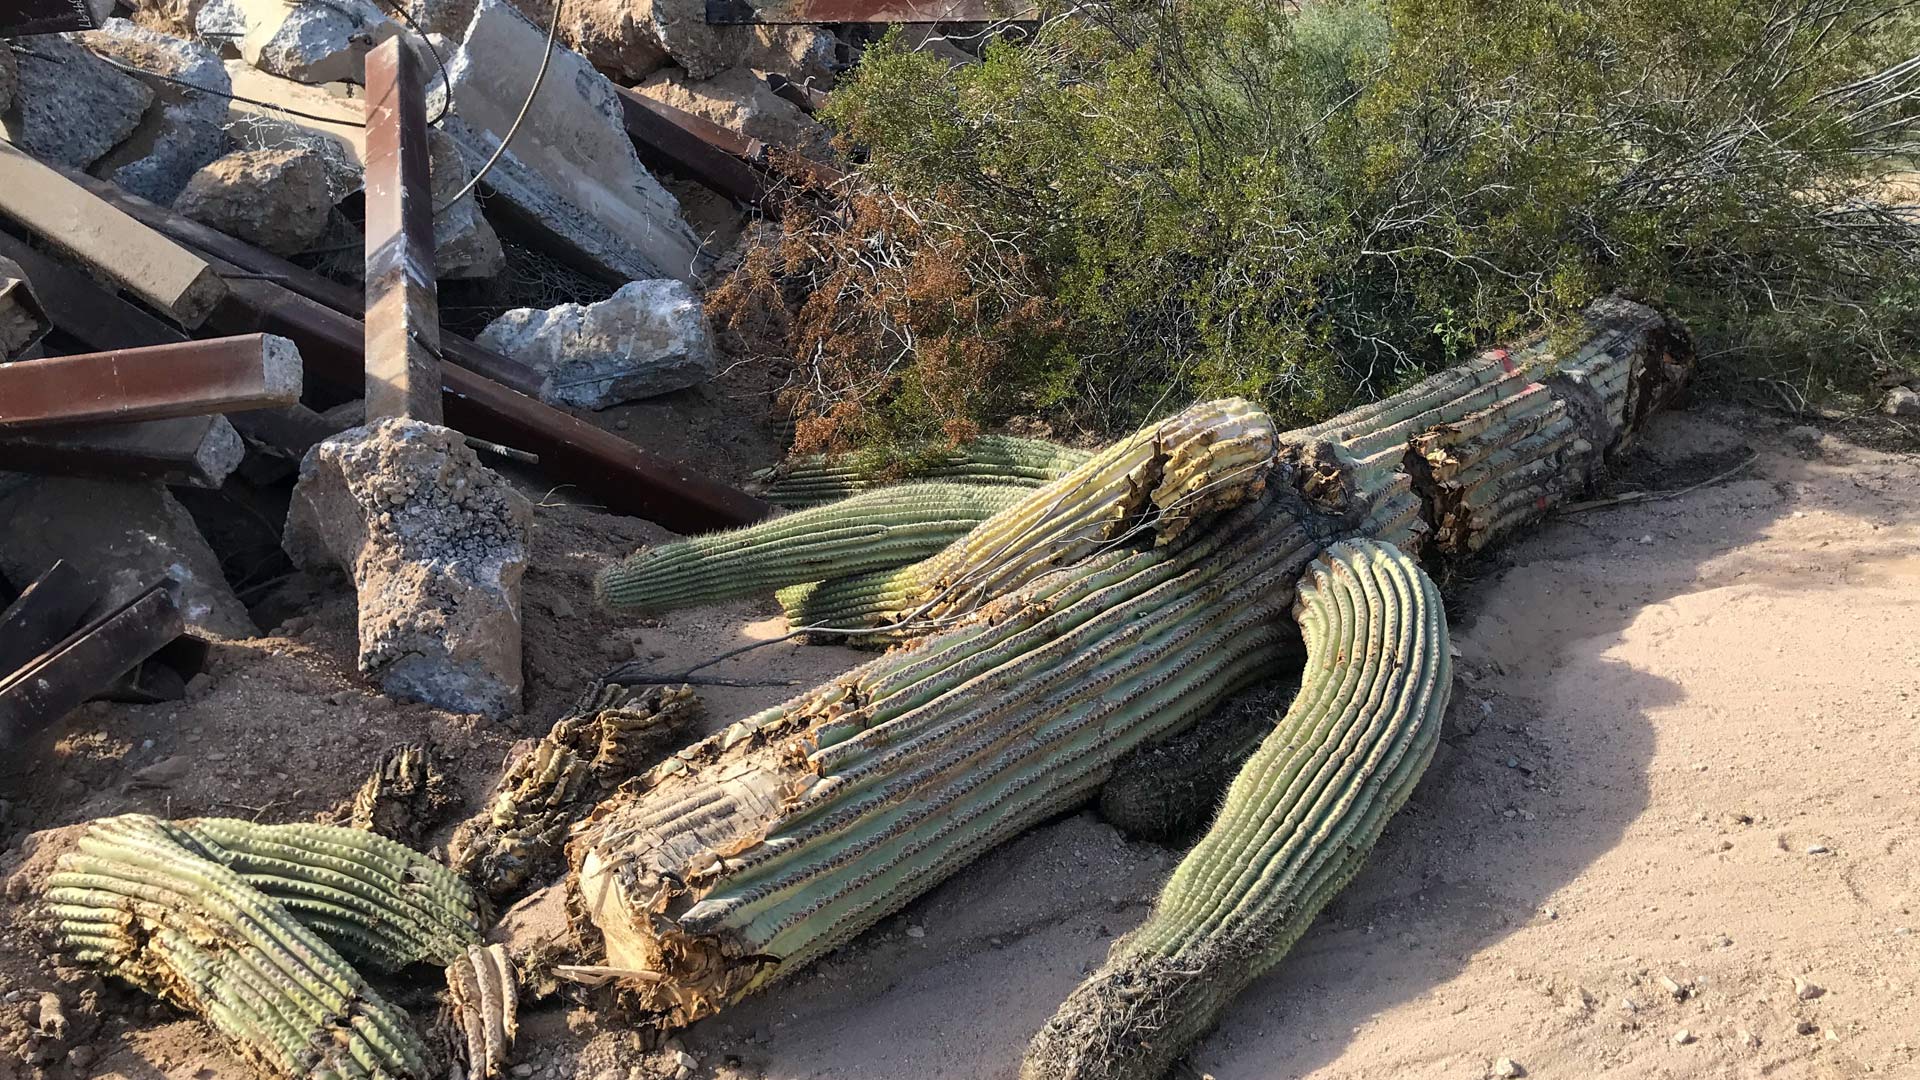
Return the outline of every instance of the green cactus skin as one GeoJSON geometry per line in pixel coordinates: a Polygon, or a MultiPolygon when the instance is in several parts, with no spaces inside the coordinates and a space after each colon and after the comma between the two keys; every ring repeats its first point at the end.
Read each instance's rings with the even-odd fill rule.
{"type": "Polygon", "coordinates": [[[425,1077],[427,1054],[404,1012],[384,1001],[338,953],[283,906],[224,865],[201,856],[202,843],[180,826],[140,814],[95,821],[47,880],[43,906],[63,944],[80,962],[93,964],[206,1020],[249,1062],[274,1075],[302,1080],[346,1080],[425,1077]]]}
{"type": "Polygon", "coordinates": [[[464,954],[468,945],[479,941],[481,918],[478,899],[459,877],[432,859],[394,841],[363,830],[319,824],[264,825],[236,819],[204,818],[176,823],[195,854],[233,870],[246,883],[277,902],[350,959],[380,971],[397,972],[419,962],[443,966],[464,954]]]}
{"type": "Polygon", "coordinates": [[[781,599],[795,625],[859,633],[903,624],[909,630],[944,624],[1056,567],[1069,565],[1116,544],[1171,544],[1193,523],[1258,497],[1264,491],[1274,458],[1276,434],[1271,417],[1239,398],[1198,404],[1121,440],[967,533],[936,555],[899,569],[856,575],[789,590],[781,599]]]}
{"type": "Polygon", "coordinates": [[[578,900],[605,937],[608,966],[651,973],[631,986],[642,1006],[673,1026],[690,1023],[849,940],[997,843],[1090,796],[1130,748],[1186,725],[1276,661],[1289,635],[1281,625],[1294,580],[1319,546],[1290,506],[1265,498],[1166,548],[1106,553],[1039,580],[964,627],[879,659],[805,696],[735,724],[673,757],[594,813],[570,845],[578,900]]]}
{"type": "Polygon", "coordinates": [[[690,686],[630,687],[608,683],[589,690],[532,748],[510,760],[488,808],[458,827],[449,845],[449,863],[478,893],[497,903],[505,902],[532,878],[556,865],[566,835],[573,822],[614,788],[681,744],[703,714],[701,701],[690,686]]]}
{"type": "Polygon", "coordinates": [[[1349,881],[1423,772],[1437,742],[1451,678],[1445,618],[1437,591],[1411,558],[1396,548],[1365,540],[1338,543],[1310,569],[1296,607],[1309,654],[1300,692],[1282,720],[1235,779],[1215,823],[1171,875],[1146,922],[1115,944],[1105,965],[1075,990],[1035,1038],[1023,1062],[1022,1080],[1157,1080],[1216,1022],[1223,1009],[1247,984],[1284,957],[1328,900],[1349,881]]]}
{"type": "Polygon", "coordinates": [[[996,485],[1018,489],[1039,487],[1065,474],[1091,457],[1091,452],[1040,440],[988,434],[953,449],[919,455],[920,459],[898,474],[853,455],[835,457],[815,456],[755,474],[754,479],[767,485],[761,497],[779,507],[802,508],[830,502],[901,479],[914,478],[949,480],[978,485],[996,485]]]}
{"type": "Polygon", "coordinates": [[[595,597],[604,608],[622,612],[658,612],[763,593],[785,586],[906,565],[935,553],[1022,498],[1021,488],[953,483],[919,483],[872,490],[832,503],[744,527],[644,550],[599,573],[595,597]]]}

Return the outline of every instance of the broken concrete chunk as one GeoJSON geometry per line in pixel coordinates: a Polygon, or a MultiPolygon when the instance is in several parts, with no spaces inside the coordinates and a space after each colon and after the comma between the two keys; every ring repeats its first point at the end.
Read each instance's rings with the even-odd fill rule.
{"type": "Polygon", "coordinates": [[[1882,404],[1882,411],[1885,415],[1893,417],[1920,417],[1920,393],[1905,386],[1896,386],[1888,390],[1882,404]]]}
{"type": "Polygon", "coordinates": [[[754,39],[749,26],[709,24],[706,17],[707,0],[628,0],[634,12],[635,21],[654,38],[671,58],[694,78],[709,78],[739,64],[745,57],[754,39]]]}
{"type": "Polygon", "coordinates": [[[439,129],[429,129],[429,162],[433,203],[437,211],[434,218],[434,232],[436,275],[441,278],[487,278],[498,274],[505,266],[504,253],[497,235],[482,213],[471,190],[449,205],[449,200],[467,185],[472,175],[456,143],[439,129]]]}
{"type": "Polygon", "coordinates": [[[13,43],[19,83],[15,92],[18,121],[0,124],[0,132],[22,149],[45,162],[85,170],[129,135],[140,123],[155,94],[148,86],[90,53],[68,35],[32,37],[13,43]]]}
{"type": "Polygon", "coordinates": [[[303,461],[282,541],[288,553],[302,567],[335,566],[349,572],[359,596],[359,665],[389,695],[457,711],[504,717],[518,710],[523,686],[520,583],[527,563],[531,504],[480,461],[457,431],[413,420],[389,419],[344,432],[315,446],[303,461]]]}
{"type": "Polygon", "coordinates": [[[713,377],[714,352],[708,325],[698,299],[688,286],[674,279],[631,282],[605,301],[588,305],[564,304],[548,310],[517,309],[506,312],[485,329],[477,341],[525,364],[544,375],[540,395],[547,402],[597,409],[696,385],[713,377]]]}
{"type": "MultiPolygon", "coordinates": [[[[484,181],[488,188],[574,256],[575,262],[613,280],[668,276],[690,281],[698,269],[700,242],[681,216],[679,204],[641,164],[625,131],[614,88],[577,53],[557,48],[528,116],[484,181]]],[[[545,33],[502,0],[480,0],[461,46],[447,64],[452,105],[442,127],[455,140],[471,168],[480,168],[512,125],[545,52],[545,33]]],[[[435,116],[448,89],[435,79],[427,114],[435,116]]]]}
{"type": "Polygon", "coordinates": [[[761,25],[752,27],[754,36],[743,61],[745,66],[762,73],[771,72],[823,92],[832,89],[842,67],[840,42],[833,34],[819,27],[803,25],[761,25]]]}
{"type": "Polygon", "coordinates": [[[0,42],[0,113],[5,113],[10,107],[16,95],[19,81],[18,64],[13,55],[11,48],[0,42]]]}
{"type": "Polygon", "coordinates": [[[230,130],[238,149],[254,150],[310,148],[317,151],[327,172],[330,198],[336,204],[363,188],[364,123],[365,97],[350,96],[359,89],[345,83],[313,86],[261,72],[236,59],[224,63],[236,95],[278,106],[291,112],[237,100],[229,103],[230,130]]]}
{"type": "Polygon", "coordinates": [[[765,80],[750,70],[739,67],[707,80],[695,81],[678,69],[665,69],[633,88],[639,94],[712,122],[740,134],[819,159],[830,157],[829,135],[826,129],[798,106],[774,93],[765,80]]]}
{"type": "Polygon", "coordinates": [[[0,574],[13,581],[32,581],[58,560],[68,561],[104,593],[102,611],[127,602],[164,576],[176,583],[171,593],[189,627],[224,637],[253,637],[259,632],[223,576],[219,560],[206,543],[188,512],[160,483],[39,476],[0,496],[0,519],[7,522],[7,541],[0,545],[0,574]]]}
{"type": "Polygon", "coordinates": [[[383,10],[369,0],[235,0],[248,25],[239,50],[244,60],[263,71],[305,83],[324,83],[342,80],[364,84],[365,56],[375,46],[403,31],[400,24],[388,18],[383,10]]]}
{"type": "Polygon", "coordinates": [[[280,255],[293,255],[311,246],[324,231],[332,205],[325,170],[317,153],[306,149],[236,151],[196,171],[176,201],[175,209],[189,218],[280,255]]]}
{"type": "Polygon", "coordinates": [[[247,33],[248,25],[245,13],[238,0],[204,0],[193,14],[192,32],[199,38],[220,45],[223,60],[239,57],[240,45],[247,33]]]}
{"type": "Polygon", "coordinates": [[[155,77],[140,77],[155,93],[155,101],[131,135],[97,162],[92,171],[140,196],[163,206],[170,205],[195,172],[226,152],[227,96],[233,91],[224,67],[211,48],[137,26],[127,20],[114,18],[100,30],[81,35],[86,47],[130,67],[155,73],[155,77]],[[211,93],[195,93],[191,86],[211,93]]]}

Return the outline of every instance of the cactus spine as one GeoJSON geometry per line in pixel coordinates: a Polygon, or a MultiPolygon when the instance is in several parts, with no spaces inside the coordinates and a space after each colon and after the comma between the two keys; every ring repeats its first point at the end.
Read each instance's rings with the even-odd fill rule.
{"type": "Polygon", "coordinates": [[[1296,608],[1309,653],[1300,691],[1283,719],[1235,779],[1214,825],[1173,872],[1146,923],[1115,944],[1104,967],[1075,990],[1030,1046],[1021,1075],[1028,1080],[1156,1080],[1216,1021],[1221,1011],[1250,981],[1283,958],[1327,901],[1352,878],[1390,817],[1403,804],[1429,761],[1438,737],[1450,682],[1446,626],[1439,595],[1414,562],[1397,549],[1370,541],[1339,543],[1311,568],[1296,608]]]}
{"type": "Polygon", "coordinates": [[[988,434],[956,448],[929,451],[897,473],[854,455],[833,457],[815,456],[756,474],[755,479],[768,485],[761,494],[767,501],[782,507],[801,508],[830,502],[904,478],[938,479],[1019,489],[1039,487],[1065,474],[1092,456],[1090,452],[1039,440],[988,434]]]}
{"type": "Polygon", "coordinates": [[[919,483],[868,491],[835,503],[803,510],[749,526],[644,550],[600,573],[595,592],[601,605],[616,611],[657,612],[766,592],[784,586],[905,565],[935,553],[1022,497],[1021,488],[949,483],[919,483]]]}
{"type": "Polygon", "coordinates": [[[205,1019],[230,1042],[241,1057],[270,1072],[289,1078],[392,1078],[425,1076],[426,1053],[404,1012],[384,1001],[336,951],[283,907],[226,866],[199,855],[203,843],[180,827],[141,814],[95,821],[47,881],[43,906],[63,943],[80,961],[94,964],[205,1019]]]}

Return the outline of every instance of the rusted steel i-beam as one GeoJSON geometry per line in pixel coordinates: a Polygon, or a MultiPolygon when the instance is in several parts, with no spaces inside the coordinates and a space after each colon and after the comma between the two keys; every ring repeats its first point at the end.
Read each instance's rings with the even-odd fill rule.
{"type": "Polygon", "coordinates": [[[435,424],[442,423],[439,327],[425,99],[419,58],[402,37],[393,37],[370,52],[366,60],[367,116],[365,175],[365,278],[367,285],[365,328],[366,415],[369,421],[400,416],[435,424]]]}
{"type": "Polygon", "coordinates": [[[10,675],[0,676],[0,753],[13,749],[19,741],[58,719],[89,698],[111,687],[117,679],[183,634],[185,623],[165,581],[154,585],[123,606],[77,630],[10,675]]]}
{"type": "Polygon", "coordinates": [[[1038,4],[1016,0],[706,0],[706,21],[710,24],[916,23],[961,22],[1032,19],[1038,16],[1038,4]]]}
{"type": "Polygon", "coordinates": [[[85,354],[0,365],[0,430],[103,421],[148,420],[290,404],[298,400],[302,386],[301,355],[290,340],[267,334],[246,335],[85,354]]]}
{"type": "Polygon", "coordinates": [[[100,29],[112,12],[114,0],[7,0],[0,7],[0,38],[21,37],[35,35],[100,29]]]}

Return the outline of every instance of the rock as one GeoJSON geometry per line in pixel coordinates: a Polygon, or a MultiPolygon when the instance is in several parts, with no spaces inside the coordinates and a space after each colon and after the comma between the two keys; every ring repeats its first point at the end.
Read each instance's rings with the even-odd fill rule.
{"type": "Polygon", "coordinates": [[[1888,391],[1881,405],[1881,410],[1885,415],[1893,417],[1920,417],[1920,392],[1905,386],[1895,386],[1888,391]]]}
{"type": "Polygon", "coordinates": [[[523,686],[520,587],[528,556],[531,508],[527,500],[480,462],[457,431],[412,420],[387,419],[342,433],[317,444],[303,460],[282,542],[290,556],[301,567],[336,566],[348,571],[359,594],[359,666],[391,696],[500,719],[518,710],[523,686]]]}
{"type": "Polygon", "coordinates": [[[168,788],[191,775],[197,766],[196,760],[186,755],[175,755],[138,770],[126,782],[125,789],[129,791],[168,788]]]}
{"type": "Polygon", "coordinates": [[[70,1066],[84,1075],[87,1069],[93,1062],[96,1056],[94,1048],[88,1045],[78,1045],[69,1049],[67,1053],[67,1060],[70,1066]]]}
{"type": "Polygon", "coordinates": [[[224,578],[219,559],[205,542],[188,512],[160,483],[38,476],[0,497],[0,521],[6,521],[6,542],[0,545],[0,574],[15,582],[32,581],[59,559],[67,561],[103,593],[103,606],[118,606],[165,577],[177,583],[172,593],[188,625],[220,637],[254,637],[259,632],[224,578]]]}
{"type": "Polygon", "coordinates": [[[905,932],[907,937],[914,939],[923,939],[926,935],[926,931],[921,927],[917,925],[909,925],[905,932]]]}
{"type": "Polygon", "coordinates": [[[692,386],[709,379],[714,373],[714,354],[709,329],[697,297],[688,286],[671,278],[631,282],[605,301],[587,305],[563,304],[551,309],[514,309],[502,314],[481,333],[478,342],[525,364],[543,375],[540,397],[550,402],[596,409],[692,386]]]}
{"type": "Polygon", "coordinates": [[[1813,844],[1806,847],[1806,854],[1810,856],[1815,856],[1829,854],[1831,849],[1826,845],[1822,844],[1813,844]]]}
{"type": "Polygon", "coordinates": [[[124,19],[109,19],[103,28],[80,36],[90,50],[162,77],[141,77],[156,96],[142,123],[120,144],[94,164],[93,172],[158,205],[170,206],[195,172],[221,156],[226,149],[227,96],[233,89],[220,59],[206,46],[139,27],[124,19]],[[197,93],[179,84],[185,83],[211,93],[197,93]]]}
{"type": "Polygon", "coordinates": [[[11,48],[0,48],[0,113],[5,113],[10,107],[16,95],[19,81],[19,69],[11,48]]]}
{"type": "Polygon", "coordinates": [[[1658,981],[1663,989],[1676,1001],[1685,1001],[1691,994],[1691,989],[1687,986],[1680,983],[1665,975],[1660,975],[1658,981]]]}
{"type": "Polygon", "coordinates": [[[1822,439],[1822,434],[1819,429],[1808,425],[1799,425],[1787,429],[1784,435],[1788,441],[1806,444],[1816,444],[1822,439]]]}
{"type": "Polygon", "coordinates": [[[470,181],[472,174],[455,141],[437,129],[429,129],[429,149],[432,199],[436,208],[444,207],[434,218],[435,262],[437,276],[443,278],[490,278],[500,273],[505,267],[504,253],[497,234],[484,217],[471,191],[449,204],[449,200],[470,181]]]}
{"type": "Polygon", "coordinates": [[[752,27],[753,37],[742,60],[743,65],[757,72],[779,74],[793,81],[824,92],[831,90],[845,65],[841,58],[843,47],[836,36],[820,27],[803,25],[760,25],[752,27]]]}
{"type": "Polygon", "coordinates": [[[1696,1041],[1696,1037],[1689,1029],[1681,1028],[1674,1032],[1671,1038],[1671,1042],[1677,1046],[1681,1046],[1688,1045],[1696,1041]]]}
{"type": "Polygon", "coordinates": [[[742,67],[703,81],[693,81],[680,69],[664,69],[633,88],[639,94],[710,121],[734,132],[820,160],[832,157],[827,130],[797,105],[776,95],[764,79],[742,67]]]}
{"type": "MultiPolygon", "coordinates": [[[[628,84],[643,79],[671,60],[699,78],[711,77],[742,62],[755,39],[751,26],[709,24],[706,20],[706,0],[569,0],[564,6],[558,38],[597,67],[628,84]]],[[[550,0],[525,0],[518,7],[544,31],[551,14],[550,0]]],[[[412,0],[417,6],[442,8],[436,15],[443,19],[454,13],[463,0],[412,0]]],[[[429,31],[441,28],[427,23],[429,31]]]]}
{"type": "Polygon", "coordinates": [[[1527,1075],[1525,1068],[1508,1057],[1501,1057],[1494,1062],[1490,1071],[1492,1076],[1501,1080],[1513,1080],[1527,1075]]]}
{"type": "Polygon", "coordinates": [[[238,100],[229,103],[230,132],[238,149],[309,149],[318,153],[328,176],[329,197],[335,205],[363,188],[364,100],[332,91],[357,91],[345,82],[316,87],[262,72],[234,59],[224,64],[236,94],[298,111],[302,116],[238,100]]]}
{"type": "MultiPolygon", "coordinates": [[[[577,53],[555,48],[541,91],[509,146],[486,177],[493,195],[537,223],[580,262],[615,281],[670,276],[691,282],[704,261],[699,240],[682,217],[678,201],[643,167],[625,130],[614,88],[577,53]]],[[[450,92],[452,107],[442,124],[472,168],[479,168],[493,152],[517,115],[545,51],[543,32],[503,0],[480,0],[459,48],[447,62],[450,86],[434,79],[427,112],[434,117],[450,92]]]]}
{"type": "Polygon", "coordinates": [[[325,170],[317,153],[304,149],[245,150],[226,155],[195,173],[175,203],[175,209],[187,217],[281,255],[293,255],[309,247],[324,233],[332,205],[325,170]]]}
{"type": "Polygon", "coordinates": [[[239,47],[243,60],[263,71],[305,83],[323,83],[341,80],[364,84],[365,55],[377,44],[402,32],[402,27],[370,0],[235,0],[248,27],[239,47]]]}
{"type": "Polygon", "coordinates": [[[41,35],[12,42],[17,68],[16,107],[19,121],[0,124],[0,133],[29,153],[47,162],[86,170],[138,127],[155,94],[146,84],[108,64],[65,35],[41,35]]]}
{"type": "Polygon", "coordinates": [[[1795,995],[1799,1000],[1808,1001],[1816,999],[1824,995],[1826,991],[1823,987],[1801,977],[1796,976],[1792,978],[1795,995]]]}
{"type": "Polygon", "coordinates": [[[243,40],[248,30],[247,17],[238,0],[204,0],[194,14],[193,31],[198,37],[224,43],[223,47],[231,57],[239,57],[239,42],[243,40]]]}

